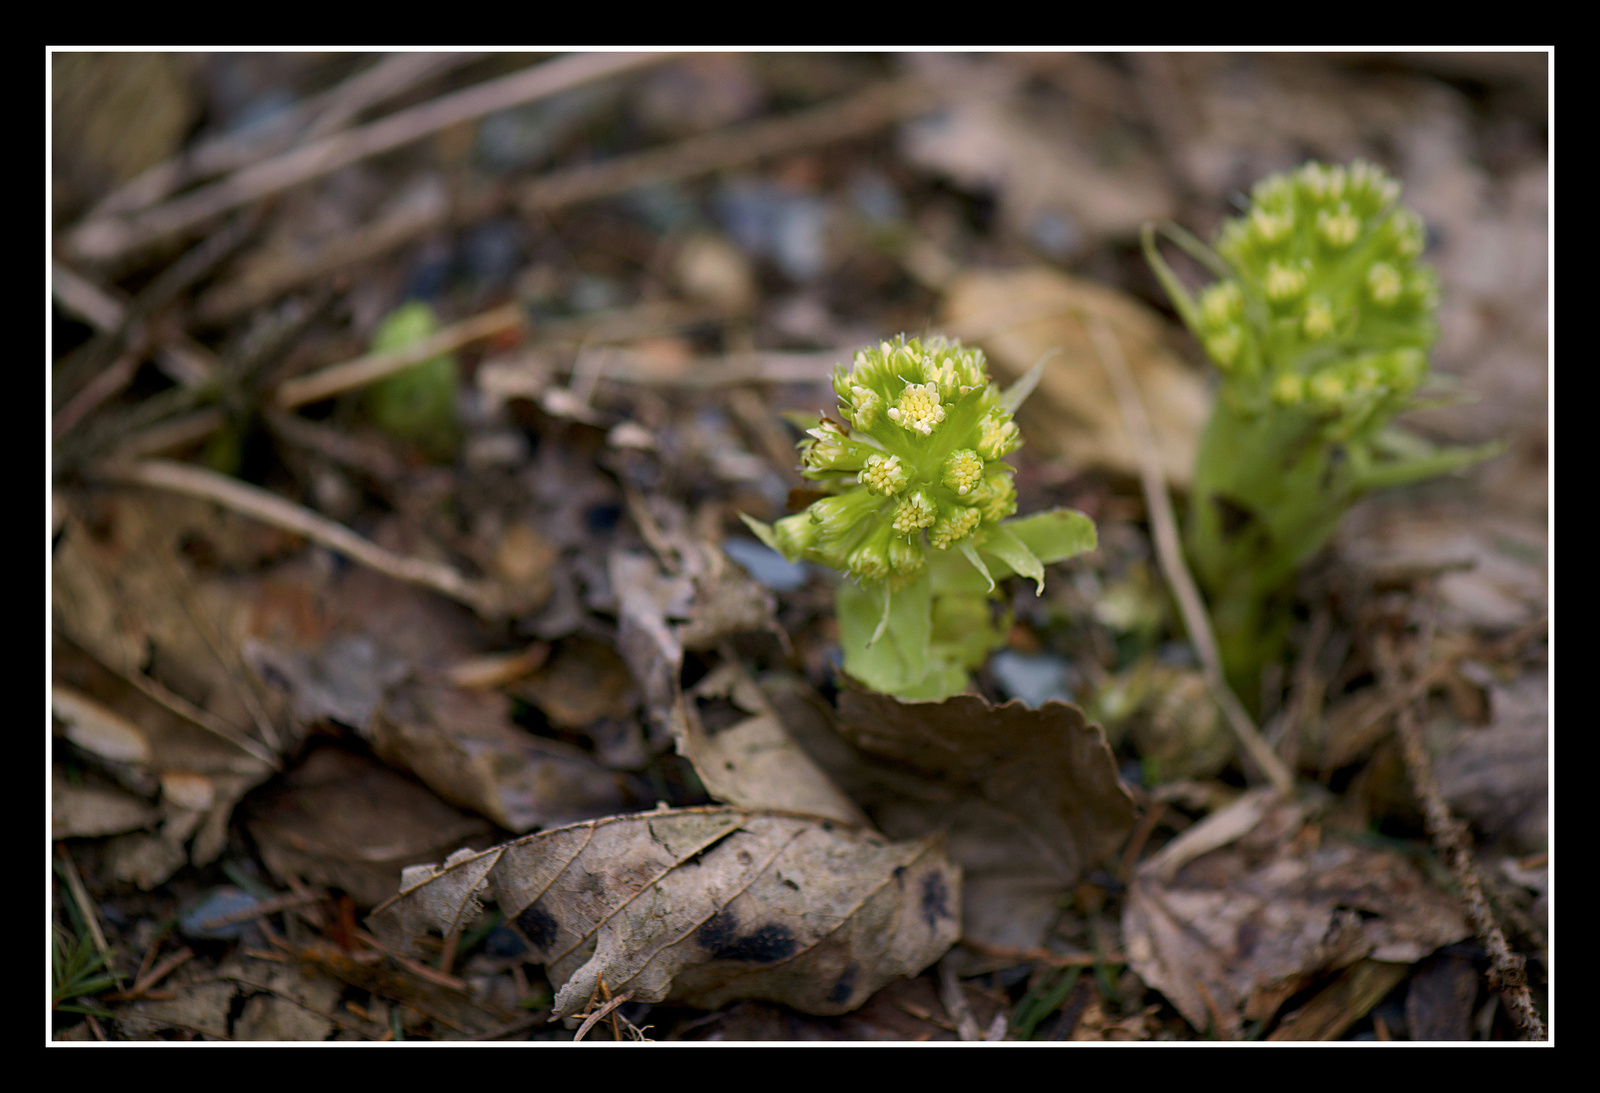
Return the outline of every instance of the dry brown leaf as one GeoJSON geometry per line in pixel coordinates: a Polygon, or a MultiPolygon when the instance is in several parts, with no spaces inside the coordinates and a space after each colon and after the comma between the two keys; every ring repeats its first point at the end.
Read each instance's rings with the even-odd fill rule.
{"type": "Polygon", "coordinates": [[[114,874],[148,889],[163,881],[188,860],[200,865],[213,861],[226,845],[229,819],[238,800],[273,773],[269,764],[167,707],[101,665],[72,643],[58,638],[52,646],[57,715],[69,722],[58,749],[75,747],[79,756],[138,797],[143,821],[136,823],[110,822],[103,797],[69,786],[55,803],[55,836],[105,834],[159,824],[156,832],[124,835],[114,845],[114,874]],[[87,719],[95,709],[114,719],[92,727],[87,719]],[[149,752],[141,760],[133,744],[141,739],[149,752]]]}
{"type": "Polygon", "coordinates": [[[1038,946],[1057,915],[1059,897],[1082,879],[1085,871],[1115,856],[1132,828],[1136,810],[1100,728],[1087,722],[1078,707],[1053,701],[1033,710],[1014,700],[998,707],[973,694],[956,695],[940,702],[902,702],[886,695],[852,689],[840,695],[840,733],[876,763],[846,783],[882,831],[894,838],[916,838],[947,831],[951,855],[965,869],[964,936],[995,946],[1025,948],[1038,946]]]}
{"type": "MultiPolygon", "coordinates": [[[[124,835],[113,844],[113,873],[149,889],[188,860],[203,866],[216,858],[226,846],[229,816],[242,795],[272,774],[279,754],[297,743],[286,704],[247,667],[240,649],[263,624],[264,581],[251,572],[295,545],[291,537],[191,499],[134,491],[73,497],[52,557],[52,613],[58,639],[53,645],[53,682],[78,693],[135,728],[149,741],[149,759],[125,764],[106,755],[104,732],[74,743],[115,767],[120,778],[159,786],[172,772],[185,772],[180,794],[163,796],[159,833],[124,835]]],[[[90,730],[81,710],[68,714],[80,738],[90,730]]]]}
{"type": "Polygon", "coordinates": [[[244,1041],[277,1041],[300,1042],[327,1040],[336,1026],[330,1015],[337,1007],[344,986],[327,975],[308,974],[306,970],[273,964],[249,977],[241,975],[233,981],[247,997],[233,1024],[233,1039],[244,1041]]]}
{"type": "MultiPolygon", "coordinates": [[[[521,833],[636,807],[624,781],[577,747],[533,735],[512,722],[509,696],[500,691],[445,684],[464,662],[478,661],[493,638],[470,613],[426,591],[394,584],[355,567],[331,584],[322,600],[323,626],[303,639],[291,634],[282,644],[256,640],[245,647],[252,666],[288,699],[303,725],[330,718],[358,730],[383,760],[412,773],[448,801],[476,811],[507,830],[521,833]]],[[[618,680],[589,673],[574,688],[555,675],[548,681],[559,713],[579,712],[586,701],[599,710],[631,709],[632,699],[616,692],[618,680]]]]}
{"type": "Polygon", "coordinates": [[[1378,499],[1359,507],[1341,524],[1334,546],[1341,561],[1361,579],[1376,584],[1409,582],[1423,576],[1436,575],[1441,623],[1450,627],[1504,631],[1534,620],[1548,605],[1547,530],[1542,522],[1510,517],[1481,505],[1423,504],[1378,499]]]}
{"type": "Polygon", "coordinates": [[[148,765],[152,757],[152,749],[148,736],[139,727],[120,715],[70,687],[56,684],[52,686],[52,715],[64,725],[63,735],[74,743],[110,762],[148,765]]]}
{"type": "Polygon", "coordinates": [[[131,792],[92,776],[86,776],[75,783],[60,764],[53,764],[51,784],[51,839],[97,837],[138,830],[156,822],[160,816],[159,810],[131,792]]]}
{"type": "Polygon", "coordinates": [[[490,841],[491,828],[479,818],[455,810],[410,780],[370,760],[336,748],[323,747],[313,751],[299,768],[286,776],[282,788],[248,810],[247,826],[268,869],[285,885],[291,878],[344,889],[360,906],[374,906],[394,893],[404,867],[428,861],[468,844],[481,846],[490,841]]]}
{"type": "Polygon", "coordinates": [[[679,752],[690,760],[708,793],[715,799],[735,807],[799,812],[831,818],[856,826],[868,827],[867,817],[796,744],[758,686],[735,661],[716,667],[684,697],[679,752]]]}
{"type": "Polygon", "coordinates": [[[1271,799],[1252,793],[1218,816],[1214,838],[1199,825],[1184,834],[1202,852],[1187,862],[1178,842],[1142,865],[1129,890],[1123,916],[1124,942],[1132,968],[1150,986],[1162,992],[1194,1027],[1231,1039],[1239,1036],[1243,1019],[1264,1020],[1317,976],[1366,958],[1387,963],[1411,963],[1470,934],[1455,900],[1433,888],[1407,859],[1391,852],[1349,843],[1333,843],[1313,848],[1301,825],[1305,811],[1294,801],[1272,807],[1271,799]],[[1239,823],[1222,823],[1237,814],[1239,823]]]}
{"type": "Polygon", "coordinates": [[[1192,478],[1194,454],[1211,405],[1204,374],[1186,364],[1170,345],[1168,328],[1159,315],[1125,293],[1045,267],[1007,271],[978,271],[963,274],[948,287],[942,307],[943,325],[950,333],[982,346],[1002,377],[1018,378],[1041,360],[1046,361],[1037,389],[1019,411],[1025,438],[1047,452],[1084,465],[1103,467],[1132,476],[1138,473],[1137,455],[1122,426],[1120,410],[1088,333],[1085,316],[1100,316],[1117,336],[1150,418],[1164,474],[1171,484],[1184,488],[1192,478]]]}
{"type": "Polygon", "coordinates": [[[367,735],[380,759],[412,772],[446,800],[484,815],[506,830],[518,832],[609,814],[637,804],[622,777],[602,767],[578,747],[532,735],[510,720],[510,698],[505,694],[407,682],[390,690],[367,735]]]}
{"type": "Polygon", "coordinates": [[[737,602],[736,589],[749,580],[712,545],[680,540],[680,556],[700,559],[682,575],[667,575],[648,557],[619,552],[611,558],[612,584],[618,598],[620,619],[618,646],[645,694],[648,713],[692,765],[711,797],[736,807],[803,812],[854,825],[865,825],[863,813],[792,739],[758,688],[733,661],[712,670],[686,697],[679,684],[684,648],[698,642],[714,643],[742,630],[772,626],[770,593],[733,611],[727,605],[737,602]]]}
{"type": "Polygon", "coordinates": [[[622,718],[632,715],[637,702],[637,696],[626,665],[610,646],[587,638],[573,637],[565,640],[550,661],[526,679],[508,688],[511,693],[538,706],[552,724],[563,728],[582,729],[603,718],[622,718]]]}
{"type": "Polygon", "coordinates": [[[198,966],[200,962],[191,962],[164,986],[177,992],[174,998],[136,1002],[117,1011],[117,1021],[121,1030],[130,1040],[161,1040],[160,1032],[174,1028],[220,1039],[228,1039],[229,1015],[236,993],[235,985],[198,966]]]}
{"type": "Polygon", "coordinates": [[[959,934],[960,874],[934,839],[899,844],[816,817],[723,808],[696,808],[611,817],[529,836],[480,853],[459,852],[441,866],[408,869],[399,894],[377,909],[369,920],[375,933],[396,945],[408,945],[429,930],[445,934],[478,918],[480,899],[492,899],[530,945],[558,989],[553,1016],[577,1015],[603,992],[632,991],[636,1001],[674,999],[707,1009],[741,998],[772,1000],[812,1013],[846,1013],[895,976],[915,975],[945,951],[959,934]]]}

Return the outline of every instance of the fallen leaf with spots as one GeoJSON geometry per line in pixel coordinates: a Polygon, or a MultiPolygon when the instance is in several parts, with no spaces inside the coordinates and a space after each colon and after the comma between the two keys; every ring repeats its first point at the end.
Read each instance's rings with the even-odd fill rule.
{"type": "Polygon", "coordinates": [[[542,832],[482,852],[460,851],[442,865],[407,869],[399,894],[373,912],[371,926],[384,940],[407,945],[429,930],[444,935],[477,919],[483,899],[491,899],[526,940],[557,989],[554,1017],[580,1014],[599,996],[632,990],[635,1001],[675,1000],[710,1010],[736,999],[765,999],[818,1015],[849,1012],[895,977],[915,975],[945,952],[959,935],[960,875],[936,838],[902,843],[815,816],[710,807],[616,816],[542,832]]]}

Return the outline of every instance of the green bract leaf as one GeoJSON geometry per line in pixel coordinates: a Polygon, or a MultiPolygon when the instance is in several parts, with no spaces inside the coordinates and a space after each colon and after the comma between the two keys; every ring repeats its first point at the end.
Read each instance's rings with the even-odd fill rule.
{"type": "Polygon", "coordinates": [[[1093,521],[1083,513],[1072,509],[1058,508],[1006,521],[1002,526],[1044,564],[1052,564],[1097,549],[1097,534],[1093,521]]]}
{"type": "Polygon", "coordinates": [[[1015,413],[1036,387],[1043,373],[1044,367],[1049,358],[1062,350],[1056,349],[1048,353],[1035,364],[1000,396],[1000,404],[1007,410],[1015,413]]]}
{"type": "Polygon", "coordinates": [[[980,574],[987,583],[987,590],[991,592],[995,589],[995,580],[969,539],[960,543],[959,548],[962,554],[980,574]]]}
{"type": "Polygon", "coordinates": [[[1017,574],[1031,578],[1036,582],[1036,595],[1042,594],[1044,582],[1044,570],[1040,559],[1026,544],[1007,528],[1003,526],[991,531],[983,546],[984,552],[1002,559],[1017,574]]]}
{"type": "MultiPolygon", "coordinates": [[[[771,526],[753,518],[746,514],[741,513],[740,518],[747,527],[762,543],[781,554],[785,553],[776,540],[771,526]]],[[[791,562],[797,559],[789,558],[791,562]]]]}
{"type": "Polygon", "coordinates": [[[842,582],[836,595],[836,609],[845,671],[874,689],[898,694],[920,685],[930,669],[931,582],[925,574],[891,594],[884,582],[863,586],[851,581],[842,582]],[[882,626],[880,640],[871,640],[882,626]]]}

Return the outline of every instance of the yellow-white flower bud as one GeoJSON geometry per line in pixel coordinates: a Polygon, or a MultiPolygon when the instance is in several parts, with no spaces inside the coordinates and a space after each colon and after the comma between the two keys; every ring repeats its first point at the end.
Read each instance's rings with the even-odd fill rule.
{"type": "Polygon", "coordinates": [[[894,510],[892,524],[895,531],[904,535],[911,534],[934,523],[937,513],[935,504],[927,495],[919,490],[900,500],[894,510]]]}
{"type": "Polygon", "coordinates": [[[1315,341],[1325,338],[1333,332],[1335,323],[1332,311],[1326,301],[1319,299],[1313,299],[1308,304],[1302,320],[1302,329],[1307,339],[1315,341]]]}
{"type": "Polygon", "coordinates": [[[1002,416],[992,411],[990,416],[983,421],[977,451],[985,460],[998,460],[1020,445],[1020,432],[1008,415],[1002,416]]]}
{"type": "Polygon", "coordinates": [[[1305,291],[1307,283],[1306,272],[1302,269],[1274,261],[1268,264],[1264,288],[1267,296],[1270,300],[1280,303],[1295,299],[1305,291]]]}
{"type": "Polygon", "coordinates": [[[898,456],[891,455],[887,456],[875,454],[868,457],[862,470],[859,475],[859,480],[867,489],[876,494],[888,496],[898,493],[906,487],[909,477],[898,456]]]}
{"type": "Polygon", "coordinates": [[[1374,264],[1368,272],[1366,280],[1368,292],[1374,302],[1388,307],[1398,301],[1403,287],[1401,278],[1397,270],[1391,264],[1379,262],[1374,264]]]}
{"type": "Polygon", "coordinates": [[[978,509],[954,506],[952,511],[938,520],[929,532],[929,543],[939,549],[944,549],[970,536],[982,520],[982,514],[978,509]]]}
{"type": "Polygon", "coordinates": [[[1361,223],[1347,204],[1342,204],[1335,210],[1320,209],[1317,214],[1316,223],[1319,236],[1332,248],[1344,250],[1356,241],[1361,231],[1361,223]]]}
{"type": "Polygon", "coordinates": [[[982,479],[984,471],[984,462],[974,450],[962,449],[951,454],[944,462],[942,480],[944,485],[958,494],[964,496],[977,486],[982,479]]]}

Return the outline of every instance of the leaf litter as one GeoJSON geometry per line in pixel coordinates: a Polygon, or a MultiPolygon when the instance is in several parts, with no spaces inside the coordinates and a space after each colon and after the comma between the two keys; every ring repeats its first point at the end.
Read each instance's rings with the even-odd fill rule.
{"type": "MultiPolygon", "coordinates": [[[[429,153],[459,165],[468,207],[514,137],[561,171],[595,153],[573,119],[645,118],[622,143],[664,135],[663,177],[620,198],[540,208],[538,228],[481,217],[457,238],[444,225],[440,164],[402,150],[289,192],[165,313],[168,254],[58,255],[56,339],[100,329],[58,368],[58,477],[53,486],[53,835],[81,863],[120,974],[161,977],[91,1035],[222,1038],[546,1037],[545,1012],[649,1018],[677,1038],[945,1039],[986,1035],[1037,1002],[1036,1038],[1512,1036],[1427,846],[1394,743],[1374,634],[1454,659],[1427,676],[1423,725],[1444,799],[1475,826],[1491,892],[1540,995],[1548,932],[1548,701],[1542,640],[1496,653],[1495,638],[1548,612],[1544,300],[1549,208],[1541,75],[1509,55],[1345,56],[1061,55],[923,58],[775,56],[668,62],[638,82],[505,116],[429,153]],[[1510,438],[1512,454],[1466,481],[1356,513],[1299,594],[1307,611],[1331,610],[1333,640],[1286,676],[1267,726],[1334,795],[1270,806],[1238,789],[1249,770],[1183,745],[1211,718],[1168,620],[1122,629],[1098,618],[1098,581],[1147,558],[1132,455],[1082,322],[1092,312],[1114,329],[1153,416],[1167,479],[1182,487],[1209,395],[1132,253],[1144,218],[1213,223],[1233,191],[1309,152],[1327,160],[1373,155],[1395,167],[1427,220],[1446,301],[1438,364],[1484,397],[1419,413],[1422,428],[1456,442],[1510,438]],[[778,516],[794,470],[780,415],[823,405],[826,368],[848,344],[937,322],[1018,376],[1045,359],[1016,480],[1026,508],[1078,507],[1100,523],[1102,549],[1016,606],[1011,651],[1041,660],[1092,711],[1143,679],[1145,711],[1108,742],[1075,706],[1004,704],[987,669],[953,705],[896,704],[851,690],[830,665],[829,593],[816,573],[788,573],[779,598],[721,553],[739,512],[778,516]],[[262,431],[180,386],[200,375],[249,376],[221,405],[255,407],[283,379],[353,358],[403,298],[427,298],[451,328],[514,297],[531,322],[459,348],[462,459],[444,468],[369,430],[357,391],[262,431]],[[511,617],[494,621],[217,506],[147,489],[83,487],[84,452],[154,416],[148,393],[200,412],[169,417],[127,449],[201,458],[341,522],[388,551],[518,590],[511,617]],[[242,880],[264,914],[237,940],[166,941],[158,923],[242,880]],[[944,879],[948,920],[899,895],[895,869],[944,879]],[[854,109],[899,140],[815,145],[854,109]],[[886,71],[934,72],[940,100],[874,91],[886,71]],[[769,158],[751,167],[724,126],[773,124],[769,158]],[[741,118],[832,94],[849,110],[813,117],[741,118]],[[82,382],[120,350],[151,356],[82,382]],[[701,833],[655,844],[651,822],[701,833]],[[370,937],[355,915],[388,897],[370,937]],[[121,323],[84,285],[151,329],[121,323]],[[434,232],[415,255],[384,251],[434,232]]],[[[226,66],[267,87],[321,88],[366,62],[285,55],[193,59],[188,117],[227,123],[226,66]]],[[[463,58],[413,78],[440,94],[522,65],[503,58],[463,58]]],[[[102,207],[82,173],[63,215],[139,220],[137,185],[102,207]]],[[[284,132],[258,146],[239,128],[235,167],[284,153],[284,132]]],[[[168,132],[145,164],[179,150],[168,132]]]]}

